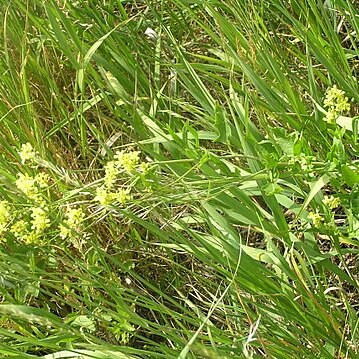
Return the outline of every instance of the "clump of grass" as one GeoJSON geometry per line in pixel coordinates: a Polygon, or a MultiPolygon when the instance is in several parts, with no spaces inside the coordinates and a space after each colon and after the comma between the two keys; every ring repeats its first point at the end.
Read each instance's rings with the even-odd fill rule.
{"type": "Polygon", "coordinates": [[[179,0],[161,6],[152,0],[140,5],[112,1],[87,4],[14,0],[4,11],[1,39],[5,46],[0,66],[3,76],[0,81],[1,94],[0,179],[0,352],[4,357],[31,358],[226,358],[267,356],[272,358],[355,357],[358,353],[357,307],[358,289],[357,259],[359,230],[358,94],[355,32],[359,27],[357,10],[351,1],[319,2],[310,0],[257,2],[236,0],[193,4],[179,0]]]}

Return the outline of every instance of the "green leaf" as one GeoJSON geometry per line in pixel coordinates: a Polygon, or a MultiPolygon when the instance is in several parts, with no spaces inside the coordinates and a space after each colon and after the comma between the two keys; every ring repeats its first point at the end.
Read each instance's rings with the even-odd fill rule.
{"type": "Polygon", "coordinates": [[[298,218],[300,217],[302,213],[321,189],[329,182],[330,178],[330,176],[325,174],[321,177],[311,186],[311,190],[304,202],[300,210],[297,215],[297,219],[298,218]]]}
{"type": "Polygon", "coordinates": [[[345,181],[348,186],[352,187],[358,184],[359,184],[359,174],[358,170],[356,171],[347,165],[343,165],[341,168],[341,170],[343,177],[345,181]]]}

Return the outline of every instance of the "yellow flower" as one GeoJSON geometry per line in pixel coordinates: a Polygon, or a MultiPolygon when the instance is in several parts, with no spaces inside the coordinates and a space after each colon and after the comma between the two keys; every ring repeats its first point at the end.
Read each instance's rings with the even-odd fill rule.
{"type": "Polygon", "coordinates": [[[48,185],[47,180],[48,182],[48,177],[46,174],[40,173],[34,177],[27,174],[18,173],[18,178],[15,183],[18,189],[24,193],[27,197],[35,202],[41,206],[45,206],[46,202],[39,192],[38,186],[42,188],[48,185]]]}
{"type": "Polygon", "coordinates": [[[122,151],[118,151],[114,157],[119,167],[124,169],[127,173],[132,173],[136,168],[136,167],[139,163],[140,157],[139,159],[140,153],[139,151],[132,151],[128,152],[122,151]]]}
{"type": "Polygon", "coordinates": [[[10,204],[6,201],[1,201],[0,204],[0,235],[2,235],[6,230],[7,225],[11,217],[9,205],[10,204]]]}
{"type": "Polygon", "coordinates": [[[37,174],[34,179],[35,180],[35,184],[36,182],[40,188],[45,188],[49,186],[49,182],[50,178],[48,174],[41,172],[37,174]]]}
{"type": "Polygon", "coordinates": [[[36,183],[35,179],[27,174],[18,173],[18,178],[15,183],[18,189],[22,191],[25,195],[32,199],[33,199],[37,198],[38,192],[38,188],[36,187],[36,183]]]}
{"type": "Polygon", "coordinates": [[[21,238],[25,236],[27,231],[27,223],[23,220],[19,220],[14,223],[14,224],[10,229],[11,233],[17,238],[21,238]]]}
{"type": "Polygon", "coordinates": [[[130,199],[130,191],[127,189],[120,189],[115,193],[115,197],[118,203],[123,204],[127,203],[130,199]]]}
{"type": "Polygon", "coordinates": [[[31,144],[28,142],[21,146],[21,151],[20,149],[19,154],[21,161],[22,164],[25,164],[26,161],[33,161],[36,157],[36,152],[33,148],[31,144]]]}
{"type": "Polygon", "coordinates": [[[343,90],[338,89],[335,84],[333,87],[327,90],[324,100],[324,107],[328,108],[327,114],[325,120],[330,123],[334,123],[338,116],[342,113],[350,110],[350,104],[348,98],[343,90]]]}
{"type": "Polygon", "coordinates": [[[339,198],[331,195],[332,196],[325,196],[322,202],[326,205],[332,210],[338,207],[341,203],[339,198]]]}
{"type": "Polygon", "coordinates": [[[60,237],[64,239],[68,237],[72,237],[74,231],[79,231],[80,228],[85,216],[85,214],[81,208],[72,208],[67,210],[66,214],[66,218],[64,221],[64,225],[59,225],[60,231],[60,237]]]}
{"type": "Polygon", "coordinates": [[[314,227],[319,227],[323,221],[324,220],[322,216],[318,213],[311,212],[308,214],[308,218],[312,220],[314,227]]]}
{"type": "Polygon", "coordinates": [[[40,237],[40,233],[38,233],[33,231],[27,234],[22,237],[24,241],[28,244],[35,244],[39,242],[40,237]]]}
{"type": "Polygon", "coordinates": [[[150,164],[147,162],[141,162],[139,166],[140,173],[141,171],[144,175],[145,174],[149,171],[150,167],[150,164]]]}
{"type": "Polygon", "coordinates": [[[94,200],[99,202],[103,206],[111,204],[113,201],[113,196],[106,188],[102,187],[98,187],[96,190],[96,195],[94,199],[94,200]]]}
{"type": "Polygon", "coordinates": [[[109,161],[105,166],[105,172],[104,183],[105,187],[110,188],[112,187],[115,182],[117,177],[119,173],[119,170],[115,161],[109,161]]]}
{"type": "Polygon", "coordinates": [[[39,207],[32,207],[31,210],[31,218],[32,216],[31,229],[32,229],[38,234],[42,233],[49,225],[50,221],[44,209],[39,207]]]}
{"type": "Polygon", "coordinates": [[[98,187],[96,190],[96,195],[94,199],[94,200],[99,202],[100,204],[104,206],[109,205],[117,201],[118,203],[123,204],[124,204],[130,200],[130,190],[128,189],[120,189],[116,192],[109,192],[107,188],[102,187],[98,187]]]}
{"type": "Polygon", "coordinates": [[[329,109],[327,112],[326,116],[325,116],[324,120],[329,123],[333,123],[332,124],[336,122],[336,120],[338,117],[339,116],[337,112],[333,109],[329,109]]]}

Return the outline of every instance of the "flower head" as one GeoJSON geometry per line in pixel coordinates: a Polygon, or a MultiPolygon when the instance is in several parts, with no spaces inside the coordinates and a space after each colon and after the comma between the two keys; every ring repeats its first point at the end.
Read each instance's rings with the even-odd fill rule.
{"type": "Polygon", "coordinates": [[[27,143],[23,144],[22,143],[21,150],[18,152],[21,160],[22,165],[23,163],[24,165],[26,161],[32,161],[34,160],[36,156],[36,152],[32,146],[28,141],[27,143]]]}
{"type": "Polygon", "coordinates": [[[27,231],[27,223],[23,220],[18,220],[11,226],[10,231],[16,238],[19,238],[24,237],[27,231]]]}
{"type": "Polygon", "coordinates": [[[98,187],[97,189],[96,187],[96,195],[94,199],[94,200],[99,202],[102,206],[108,205],[112,203],[114,199],[113,196],[106,188],[102,187],[98,187]]]}
{"type": "Polygon", "coordinates": [[[64,221],[64,225],[60,225],[60,237],[64,239],[68,237],[72,237],[75,230],[79,230],[83,221],[85,217],[85,213],[83,212],[82,208],[71,208],[67,210],[66,214],[66,218],[64,221]]]}
{"type": "Polygon", "coordinates": [[[7,201],[1,201],[0,204],[0,235],[2,235],[6,230],[6,228],[11,216],[10,211],[9,205],[7,201]]]}
{"type": "Polygon", "coordinates": [[[150,164],[147,162],[141,162],[139,166],[139,171],[143,173],[144,175],[147,174],[150,169],[150,164]]]}
{"type": "Polygon", "coordinates": [[[324,107],[328,108],[327,114],[325,120],[330,123],[334,123],[338,116],[343,112],[350,110],[350,104],[348,98],[343,90],[339,90],[335,84],[333,87],[327,90],[324,100],[324,107]]]}
{"type": "Polygon", "coordinates": [[[119,170],[115,161],[109,161],[105,166],[105,172],[104,183],[105,187],[110,188],[114,185],[115,182],[119,173],[119,170]]]}
{"type": "Polygon", "coordinates": [[[115,193],[115,197],[118,203],[123,204],[127,203],[130,199],[130,191],[127,189],[120,189],[115,193]]]}
{"type": "Polygon", "coordinates": [[[312,220],[314,227],[319,227],[323,221],[324,220],[322,216],[317,212],[311,212],[308,214],[308,218],[312,220]]]}
{"type": "Polygon", "coordinates": [[[18,178],[15,183],[18,189],[21,191],[31,200],[42,206],[44,206],[46,202],[44,197],[39,192],[39,188],[46,188],[48,185],[49,177],[47,174],[39,172],[34,178],[28,174],[18,173],[18,178]]]}
{"type": "Polygon", "coordinates": [[[18,178],[15,183],[18,189],[22,191],[25,195],[32,199],[36,198],[38,194],[38,188],[36,187],[36,183],[35,179],[27,174],[19,173],[18,178]]]}
{"type": "Polygon", "coordinates": [[[140,161],[140,152],[138,151],[132,151],[128,152],[122,151],[118,151],[115,156],[115,159],[119,168],[123,168],[127,173],[132,173],[136,168],[140,161]]]}
{"type": "Polygon", "coordinates": [[[40,235],[40,234],[34,231],[31,231],[23,236],[22,239],[28,244],[35,244],[39,243],[40,235]]]}
{"type": "Polygon", "coordinates": [[[331,195],[332,196],[325,196],[322,202],[326,205],[332,210],[340,206],[341,202],[339,198],[331,195]]]}
{"type": "Polygon", "coordinates": [[[46,211],[42,208],[38,207],[32,207],[31,212],[32,221],[31,224],[31,229],[35,231],[35,233],[40,234],[49,226],[50,220],[47,215],[46,211]]]}
{"type": "Polygon", "coordinates": [[[96,195],[94,199],[94,200],[99,202],[100,204],[104,206],[112,204],[116,202],[120,203],[118,204],[123,204],[127,203],[130,199],[130,190],[128,189],[118,189],[117,192],[111,192],[107,189],[103,187],[98,187],[96,190],[96,195]]]}
{"type": "Polygon", "coordinates": [[[43,172],[41,172],[37,174],[34,179],[37,184],[40,188],[45,188],[49,186],[49,182],[50,178],[49,175],[43,172]]]}

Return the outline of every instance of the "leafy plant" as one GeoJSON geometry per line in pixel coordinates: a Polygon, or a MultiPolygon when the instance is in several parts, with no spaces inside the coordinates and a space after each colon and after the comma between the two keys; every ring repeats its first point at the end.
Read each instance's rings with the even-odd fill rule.
{"type": "Polygon", "coordinates": [[[356,303],[358,296],[357,261],[359,230],[359,201],[357,45],[358,12],[353,1],[276,0],[264,1],[223,1],[121,2],[31,1],[15,0],[3,6],[1,74],[0,199],[0,352],[4,357],[25,358],[263,358],[355,357],[358,352],[358,321],[356,303]]]}

